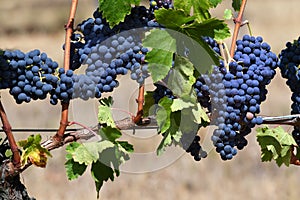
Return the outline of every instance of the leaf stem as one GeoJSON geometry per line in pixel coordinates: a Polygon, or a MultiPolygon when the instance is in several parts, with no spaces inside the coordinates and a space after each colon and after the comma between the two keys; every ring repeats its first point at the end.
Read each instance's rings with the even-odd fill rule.
{"type": "Polygon", "coordinates": [[[233,57],[234,55],[235,48],[236,44],[236,42],[240,28],[241,27],[243,22],[242,21],[243,15],[245,8],[247,0],[243,0],[241,5],[239,13],[237,18],[234,19],[235,26],[234,31],[233,37],[232,40],[230,52],[230,56],[233,57]]]}

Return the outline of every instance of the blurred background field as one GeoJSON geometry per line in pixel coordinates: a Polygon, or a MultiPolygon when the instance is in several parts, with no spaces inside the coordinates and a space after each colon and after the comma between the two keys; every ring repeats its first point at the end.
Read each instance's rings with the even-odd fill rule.
{"type": "MultiPolygon", "coordinates": [[[[106,183],[100,193],[100,199],[109,200],[131,199],[136,200],[177,200],[232,199],[256,199],[260,200],[269,199],[275,200],[290,199],[298,199],[298,188],[300,184],[300,168],[295,166],[278,168],[274,163],[260,163],[260,150],[255,139],[255,129],[252,134],[247,137],[249,145],[243,150],[231,161],[223,162],[213,149],[206,159],[196,162],[188,155],[184,154],[172,164],[158,171],[138,174],[124,173],[113,182],[106,183]]],[[[0,49],[20,49],[26,52],[36,48],[47,53],[50,57],[62,64],[63,56],[62,45],[64,41],[64,25],[68,17],[70,1],[54,0],[50,1],[32,0],[21,1],[13,0],[0,0],[0,49]]],[[[261,35],[271,46],[273,50],[277,55],[287,42],[296,39],[299,35],[300,2],[296,0],[283,1],[279,0],[248,0],[244,19],[249,20],[254,35],[261,35]]],[[[88,173],[77,180],[70,182],[66,178],[64,166],[64,148],[52,152],[53,156],[46,169],[30,168],[22,174],[22,179],[28,189],[29,194],[39,200],[65,200],[96,199],[96,194],[94,184],[88,173]]],[[[40,101],[22,105],[17,105],[7,91],[1,91],[2,99],[10,120],[14,128],[55,128],[59,125],[60,111],[60,106],[51,106],[48,101],[40,101]]],[[[269,92],[267,101],[263,103],[261,114],[272,116],[290,114],[290,93],[278,70],[277,76],[268,88],[269,92]]],[[[123,77],[121,81],[121,88],[116,90],[118,97],[115,107],[128,108],[134,113],[135,101],[128,102],[127,94],[134,99],[136,85],[132,82],[123,77]]],[[[75,24],[91,16],[97,5],[95,0],[80,0],[75,24]]],[[[95,119],[86,115],[87,111],[78,109],[75,104],[71,111],[71,119],[79,118],[88,123],[93,123],[95,119]]],[[[137,140],[134,147],[140,152],[146,152],[152,149],[154,141],[137,140]]],[[[230,1],[226,1],[212,12],[216,15],[222,17],[224,9],[230,7],[230,1]]],[[[21,133],[15,133],[18,139],[25,138],[29,134],[21,133]]],[[[239,35],[248,33],[247,28],[243,27],[239,35]]],[[[200,134],[210,137],[211,129],[200,134]]],[[[44,138],[50,137],[51,133],[43,134],[44,138]]],[[[86,106],[86,104],[79,102],[79,106],[86,106]]],[[[292,130],[288,126],[285,130],[292,130]]],[[[229,21],[231,28],[233,23],[229,21]]]]}

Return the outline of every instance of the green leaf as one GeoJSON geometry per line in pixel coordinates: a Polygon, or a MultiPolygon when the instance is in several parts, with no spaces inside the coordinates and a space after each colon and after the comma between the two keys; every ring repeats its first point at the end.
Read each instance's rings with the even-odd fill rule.
{"type": "Polygon", "coordinates": [[[261,158],[262,162],[264,162],[271,161],[273,157],[273,156],[272,152],[267,150],[267,148],[263,148],[265,149],[261,149],[261,158]]]}
{"type": "Polygon", "coordinates": [[[199,23],[195,22],[188,26],[183,29],[191,35],[191,36],[198,35],[196,34],[200,35],[209,36],[213,38],[218,41],[223,40],[231,36],[229,27],[228,26],[223,20],[220,20],[215,18],[211,18],[199,23]]]}
{"type": "Polygon", "coordinates": [[[194,19],[196,17],[186,16],[185,13],[181,10],[164,9],[160,9],[156,11],[155,10],[155,14],[157,22],[164,25],[167,28],[183,33],[197,41],[201,40],[201,36],[209,36],[218,40],[224,39],[230,36],[230,30],[227,24],[223,21],[215,18],[211,18],[205,19],[200,22],[194,19]]]}
{"type": "Polygon", "coordinates": [[[113,0],[115,1],[107,0],[99,0],[99,9],[102,13],[103,11],[103,17],[106,18],[107,22],[109,23],[110,27],[113,27],[121,22],[123,22],[125,18],[126,15],[130,14],[131,10],[131,4],[133,4],[137,5],[141,2],[138,0],[113,0]]]}
{"type": "Polygon", "coordinates": [[[125,151],[129,153],[130,153],[134,152],[134,148],[132,144],[130,144],[126,141],[117,141],[118,144],[123,148],[124,148],[125,151]]]}
{"type": "Polygon", "coordinates": [[[93,178],[95,182],[97,194],[97,198],[99,198],[99,192],[102,186],[104,181],[108,181],[110,178],[113,182],[114,178],[114,173],[113,169],[109,166],[106,165],[99,161],[98,161],[94,163],[93,162],[91,169],[91,173],[93,178]]]}
{"type": "Polygon", "coordinates": [[[172,67],[173,55],[176,51],[176,41],[170,35],[166,30],[154,29],[150,31],[150,32],[145,38],[143,41],[143,46],[148,47],[153,49],[151,51],[147,53],[146,58],[147,63],[148,61],[148,69],[151,74],[153,81],[156,82],[166,77],[171,67],[172,67]]]}
{"type": "Polygon", "coordinates": [[[181,99],[174,99],[172,104],[171,107],[171,111],[173,112],[181,110],[185,108],[188,108],[194,106],[194,104],[190,102],[186,102],[181,99]]]}
{"type": "Polygon", "coordinates": [[[235,11],[239,11],[242,3],[242,0],[232,0],[232,7],[233,7],[235,11]]]}
{"type": "Polygon", "coordinates": [[[100,104],[107,107],[111,107],[113,104],[113,98],[110,96],[106,98],[101,98],[99,101],[100,104]]]}
{"type": "Polygon", "coordinates": [[[195,16],[197,20],[202,21],[200,20],[206,19],[210,17],[208,10],[212,5],[208,0],[184,0],[186,1],[178,0],[174,0],[174,6],[175,10],[182,10],[187,16],[192,14],[192,16],[195,16]]]}
{"type": "Polygon", "coordinates": [[[223,1],[221,0],[209,0],[210,4],[214,7],[215,7],[220,3],[223,1]]]}
{"type": "Polygon", "coordinates": [[[169,51],[167,51],[160,49],[152,49],[151,51],[147,53],[145,61],[146,60],[148,63],[148,69],[151,75],[153,82],[156,82],[161,80],[165,78],[167,75],[169,71],[172,66],[173,53],[169,51]]]}
{"type": "MultiPolygon", "coordinates": [[[[161,24],[162,24],[167,28],[174,30],[176,30],[172,32],[168,30],[168,31],[176,40],[177,46],[186,41],[193,39],[198,43],[197,47],[197,51],[194,52],[190,49],[190,52],[198,55],[202,62],[197,62],[200,63],[205,62],[201,66],[207,67],[211,67],[212,64],[219,65],[219,59],[215,52],[204,42],[201,36],[210,36],[215,38],[215,34],[219,38],[223,38],[228,37],[229,29],[227,25],[223,22],[219,20],[210,24],[206,22],[203,24],[195,21],[195,17],[188,16],[181,10],[164,9],[160,9],[155,12],[156,20],[161,24]],[[221,32],[225,32],[223,36],[218,36],[224,33],[221,32]],[[179,31],[181,34],[174,32],[179,31]],[[199,45],[203,48],[198,48],[199,45]]],[[[188,48],[191,48],[193,45],[189,45],[188,48]]],[[[207,21],[206,19],[202,21],[207,21]]],[[[197,58],[196,56],[193,57],[197,58]]]]}
{"type": "Polygon", "coordinates": [[[97,150],[97,145],[94,141],[92,144],[85,145],[83,144],[78,147],[75,152],[72,153],[72,158],[75,160],[73,161],[80,163],[78,164],[83,164],[88,165],[92,163],[97,161],[99,157],[98,148],[97,150]]]}
{"type": "Polygon", "coordinates": [[[8,158],[12,156],[13,154],[11,150],[12,149],[7,149],[5,152],[5,156],[8,158]]]}
{"type": "Polygon", "coordinates": [[[157,149],[157,155],[161,155],[165,150],[165,147],[170,146],[172,143],[172,138],[170,133],[168,131],[163,138],[157,149]]]}
{"type": "Polygon", "coordinates": [[[99,158],[99,154],[105,150],[106,149],[114,147],[114,145],[112,142],[105,140],[104,141],[96,142],[92,142],[80,144],[73,152],[70,152],[74,161],[80,163],[78,164],[83,164],[88,165],[92,163],[97,161],[99,158]]]}
{"type": "Polygon", "coordinates": [[[224,18],[225,20],[229,20],[232,19],[233,15],[231,10],[229,9],[225,9],[224,14],[224,18]]]}
{"type": "Polygon", "coordinates": [[[203,124],[201,125],[206,126],[210,121],[209,117],[208,116],[204,110],[202,108],[200,104],[201,103],[197,103],[197,106],[192,108],[192,112],[194,116],[195,120],[196,123],[199,124],[203,124]]]}
{"type": "Polygon", "coordinates": [[[84,173],[87,167],[87,165],[83,164],[78,164],[80,163],[76,162],[72,159],[68,160],[67,160],[65,164],[66,172],[67,176],[69,180],[73,180],[76,179],[84,173]]]}
{"type": "Polygon", "coordinates": [[[74,153],[78,147],[82,145],[81,143],[75,142],[71,142],[73,143],[69,143],[66,147],[66,152],[68,152],[70,154],[74,153]]]}
{"type": "Polygon", "coordinates": [[[143,41],[143,46],[156,49],[160,49],[171,52],[176,52],[176,41],[166,30],[156,29],[152,29],[148,35],[147,34],[145,38],[143,41]]]}
{"type": "Polygon", "coordinates": [[[190,0],[184,0],[186,1],[179,0],[175,0],[173,1],[174,7],[177,10],[183,10],[186,15],[189,15],[191,13],[191,9],[193,5],[192,6],[192,1],[190,0]]]}
{"type": "Polygon", "coordinates": [[[191,62],[186,58],[182,56],[178,55],[176,55],[175,59],[175,63],[174,68],[179,70],[183,73],[182,74],[188,77],[192,77],[194,73],[194,67],[192,62],[191,62]]]}
{"type": "Polygon", "coordinates": [[[108,126],[115,127],[116,127],[114,120],[112,116],[111,108],[110,108],[113,103],[111,96],[110,98],[105,98],[101,100],[100,99],[100,104],[98,108],[98,121],[100,124],[104,124],[108,126]]]}
{"type": "Polygon", "coordinates": [[[171,123],[170,128],[169,130],[173,140],[173,142],[175,142],[179,143],[180,139],[182,135],[182,132],[179,130],[180,128],[182,118],[181,120],[182,115],[181,117],[181,112],[179,111],[175,111],[177,112],[172,112],[170,118],[171,123]]]}
{"type": "Polygon", "coordinates": [[[154,110],[155,110],[153,106],[154,106],[155,102],[155,101],[153,97],[154,92],[152,91],[147,91],[145,95],[144,108],[143,106],[144,111],[143,116],[146,117],[151,115],[154,114],[154,110]]]}
{"type": "MultiPolygon", "coordinates": [[[[174,63],[180,66],[182,66],[187,68],[191,72],[195,70],[195,69],[201,74],[203,74],[211,71],[214,60],[210,55],[208,52],[212,51],[211,47],[203,48],[208,44],[202,44],[205,41],[201,40],[201,44],[198,43],[200,41],[197,41],[181,33],[169,30],[168,30],[176,40],[177,42],[177,54],[175,58],[177,63],[174,63]]],[[[190,74],[184,73],[189,76],[190,74]]]]}
{"type": "Polygon", "coordinates": [[[276,161],[276,162],[279,167],[283,164],[286,164],[284,165],[289,166],[290,164],[291,155],[290,146],[283,146],[283,147],[281,151],[281,155],[276,161]]]}
{"type": "MultiPolygon", "coordinates": [[[[188,96],[192,91],[192,87],[193,83],[189,80],[189,77],[185,76],[180,70],[175,68],[170,71],[168,80],[167,84],[168,88],[172,91],[175,96],[179,97],[188,96]]],[[[176,67],[176,64],[175,65],[176,67]]]]}
{"type": "Polygon", "coordinates": [[[163,133],[169,129],[170,125],[170,118],[171,110],[172,100],[166,97],[165,97],[160,100],[158,106],[159,104],[158,110],[157,108],[156,118],[159,129],[160,132],[163,133]]]}
{"type": "Polygon", "coordinates": [[[182,10],[168,9],[164,9],[164,8],[155,11],[155,17],[158,23],[159,23],[165,26],[168,28],[178,31],[194,21],[195,19],[195,17],[193,16],[189,16],[182,10]]]}
{"type": "Polygon", "coordinates": [[[270,161],[273,159],[275,160],[278,166],[280,166],[284,164],[289,167],[291,156],[291,151],[290,153],[291,146],[297,145],[296,144],[292,136],[284,131],[282,127],[278,127],[274,129],[271,129],[267,127],[264,127],[262,128],[257,129],[258,134],[257,135],[257,140],[260,146],[261,146],[262,156],[261,154],[262,161],[270,161]]]}
{"type": "Polygon", "coordinates": [[[165,151],[166,147],[171,146],[174,142],[174,144],[179,143],[182,133],[179,129],[180,128],[181,116],[181,112],[179,111],[175,111],[177,112],[172,112],[170,115],[170,127],[161,135],[163,135],[163,139],[162,140],[157,148],[157,155],[160,155],[165,151]]]}
{"type": "Polygon", "coordinates": [[[116,142],[114,141],[122,136],[122,134],[119,129],[110,127],[110,126],[106,127],[102,127],[99,131],[99,135],[103,138],[101,139],[112,141],[110,142],[114,143],[116,142]]]}

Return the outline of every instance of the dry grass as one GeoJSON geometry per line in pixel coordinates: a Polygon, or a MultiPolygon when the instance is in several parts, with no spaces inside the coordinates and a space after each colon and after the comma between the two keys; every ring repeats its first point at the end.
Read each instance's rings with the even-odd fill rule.
{"type": "MultiPolygon", "coordinates": [[[[292,166],[290,168],[284,167],[279,168],[272,163],[261,163],[259,148],[255,140],[255,130],[248,138],[249,144],[246,149],[242,151],[231,161],[223,162],[215,152],[211,151],[208,158],[198,163],[194,162],[189,155],[185,155],[169,166],[151,173],[136,174],[124,173],[112,183],[106,183],[101,192],[101,199],[106,200],[129,199],[157,200],[214,199],[230,200],[241,199],[256,199],[260,200],[269,199],[275,200],[288,199],[298,199],[298,190],[300,173],[299,168],[292,166]]],[[[46,5],[44,11],[42,6],[36,7],[41,1],[35,0],[33,4],[19,4],[19,1],[1,0],[0,9],[1,25],[9,30],[21,31],[16,34],[7,34],[11,31],[1,31],[0,48],[18,48],[25,51],[36,48],[46,51],[54,59],[62,63],[62,53],[61,46],[64,40],[63,25],[69,10],[64,2],[55,7],[50,4],[46,5]],[[21,30],[27,30],[26,25],[30,26],[33,20],[37,26],[45,27],[45,32],[35,31],[29,34],[23,34],[21,30]],[[56,31],[58,23],[61,31],[56,31]]],[[[93,182],[88,174],[75,181],[69,182],[66,177],[64,167],[64,149],[53,151],[53,156],[46,169],[39,169],[32,167],[22,174],[23,178],[30,194],[40,200],[54,200],[63,199],[68,200],[95,199],[96,195],[93,182]]],[[[261,34],[271,46],[276,54],[284,47],[285,41],[289,41],[298,37],[299,31],[298,23],[300,16],[298,9],[300,5],[299,1],[293,0],[288,1],[270,0],[263,1],[253,0],[248,3],[245,17],[250,21],[254,35],[261,34]]],[[[60,106],[50,106],[47,101],[31,103],[27,105],[17,106],[6,91],[1,94],[10,119],[14,128],[36,127],[43,128],[54,128],[58,126],[60,111],[60,106]]],[[[263,104],[262,115],[277,115],[288,114],[290,110],[290,92],[281,77],[277,76],[269,88],[268,100],[263,104]]],[[[125,99],[118,98],[116,102],[116,107],[129,108],[133,112],[134,102],[128,103],[124,95],[130,95],[126,88],[133,88],[132,83],[122,79],[124,88],[116,91],[125,99]]],[[[94,9],[91,1],[80,1],[80,16],[85,17],[90,16],[94,9]]],[[[137,146],[140,152],[145,152],[154,147],[151,142],[143,141],[141,145],[137,146]],[[142,148],[148,144],[148,148],[142,148]]],[[[75,116],[78,117],[79,110],[74,107],[75,116]]],[[[25,138],[25,134],[16,134],[18,138],[25,138]]],[[[218,13],[222,13],[224,6],[218,9],[218,13]]],[[[242,28],[241,34],[246,33],[246,28],[242,28]]],[[[207,137],[210,137],[211,132],[207,132],[207,137]]],[[[91,122],[95,119],[84,119],[91,122]]],[[[51,135],[45,133],[45,137],[51,135]]]]}

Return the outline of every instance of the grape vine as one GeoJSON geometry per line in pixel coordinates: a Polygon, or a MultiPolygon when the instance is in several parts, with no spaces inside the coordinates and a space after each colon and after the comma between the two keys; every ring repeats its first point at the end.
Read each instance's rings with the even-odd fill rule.
{"type": "Polygon", "coordinates": [[[199,131],[208,126],[214,127],[213,133],[207,133],[216,151],[222,160],[230,160],[248,145],[247,135],[255,132],[254,126],[265,124],[292,125],[294,129],[291,134],[286,132],[280,127],[272,129],[265,126],[257,129],[257,141],[261,148],[262,161],[275,160],[278,166],[291,164],[300,165],[300,133],[299,122],[300,106],[299,73],[300,55],[300,37],[296,40],[288,43],[278,56],[271,50],[271,46],[260,36],[253,36],[251,32],[237,39],[240,28],[244,25],[243,16],[247,0],[232,0],[232,9],[239,13],[233,20],[235,25],[229,50],[223,40],[231,36],[228,24],[223,20],[211,16],[210,9],[218,6],[222,1],[204,0],[199,1],[159,0],[150,0],[147,7],[140,5],[140,1],[133,0],[119,1],[115,3],[99,0],[99,5],[89,18],[74,26],[74,21],[78,0],[72,0],[69,18],[65,27],[66,31],[65,41],[63,45],[64,55],[64,63],[62,68],[45,53],[37,49],[27,52],[19,50],[0,50],[0,90],[8,89],[17,104],[29,103],[33,100],[43,100],[49,97],[52,105],[61,104],[61,117],[59,126],[55,135],[42,143],[42,135],[31,135],[27,139],[16,142],[12,133],[12,129],[2,103],[4,99],[0,99],[0,115],[6,138],[0,141],[1,181],[5,182],[10,177],[15,177],[32,165],[45,168],[51,151],[67,144],[65,166],[68,179],[73,180],[84,174],[85,170],[90,169],[98,196],[103,183],[120,175],[122,164],[129,160],[135,147],[127,141],[123,141],[121,130],[146,126],[154,123],[157,127],[157,134],[161,136],[161,141],[156,150],[157,155],[161,155],[169,146],[175,146],[190,154],[196,162],[207,158],[209,152],[203,147],[199,131]],[[261,105],[267,98],[267,87],[275,76],[278,66],[292,92],[291,116],[267,117],[260,116],[261,105]],[[136,101],[137,113],[118,121],[113,118],[112,111],[114,102],[112,97],[104,97],[104,93],[113,94],[121,83],[119,77],[127,75],[138,85],[139,92],[136,101]],[[98,124],[93,127],[87,127],[79,122],[69,122],[69,106],[72,100],[78,98],[85,101],[96,98],[98,102],[98,124]],[[75,124],[80,125],[82,129],[66,133],[67,127],[75,124]],[[154,91],[145,91],[145,81],[153,83],[154,91]],[[91,138],[97,138],[92,142],[78,142],[79,139],[87,140],[91,138]]]}

